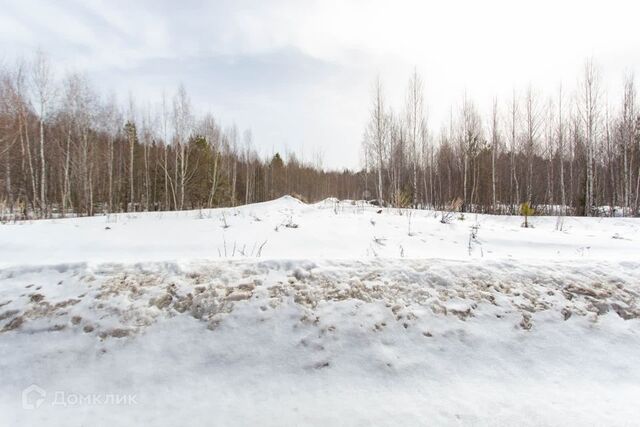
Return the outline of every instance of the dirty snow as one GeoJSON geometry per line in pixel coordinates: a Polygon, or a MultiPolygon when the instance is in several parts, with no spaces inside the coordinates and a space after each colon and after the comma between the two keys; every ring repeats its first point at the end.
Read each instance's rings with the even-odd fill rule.
{"type": "Polygon", "coordinates": [[[301,424],[380,425],[635,425],[640,420],[637,398],[640,393],[640,306],[640,220],[619,218],[577,218],[533,217],[533,229],[520,228],[521,218],[471,214],[442,225],[438,212],[382,209],[360,203],[327,201],[309,206],[289,198],[231,209],[162,213],[142,213],[0,225],[0,425],[297,425],[301,424]]]}

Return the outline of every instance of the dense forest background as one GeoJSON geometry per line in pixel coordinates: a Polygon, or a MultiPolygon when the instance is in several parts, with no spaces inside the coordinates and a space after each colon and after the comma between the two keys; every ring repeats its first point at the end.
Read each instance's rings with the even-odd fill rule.
{"type": "Polygon", "coordinates": [[[125,108],[113,97],[101,97],[84,74],[70,74],[56,78],[47,56],[40,51],[30,59],[0,68],[0,213],[3,218],[36,218],[134,211],[194,209],[252,203],[291,194],[311,202],[332,196],[342,199],[367,199],[391,206],[515,214],[524,201],[535,207],[537,213],[585,215],[637,215],[640,211],[640,125],[633,74],[623,79],[621,100],[609,101],[601,84],[597,65],[588,60],[575,88],[568,94],[561,88],[544,95],[532,87],[514,91],[510,100],[494,101],[492,110],[483,116],[474,101],[465,95],[459,107],[451,109],[450,119],[436,133],[429,130],[423,81],[416,71],[409,79],[405,103],[398,111],[387,105],[381,81],[374,83],[369,119],[362,138],[363,165],[360,171],[334,171],[322,169],[320,158],[312,163],[300,161],[295,153],[259,155],[250,131],[222,125],[211,114],[197,115],[183,86],[170,96],[160,96],[155,108],[141,108],[130,98],[125,108]]]}

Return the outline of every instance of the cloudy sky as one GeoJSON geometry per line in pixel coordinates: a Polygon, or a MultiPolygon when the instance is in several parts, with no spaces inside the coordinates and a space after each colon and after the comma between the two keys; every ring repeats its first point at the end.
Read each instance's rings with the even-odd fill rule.
{"type": "Polygon", "coordinates": [[[389,101],[397,110],[402,107],[407,80],[414,67],[424,77],[430,127],[436,131],[465,92],[486,109],[494,96],[505,99],[513,89],[525,89],[530,83],[542,93],[554,93],[561,82],[566,88],[574,85],[586,57],[595,57],[613,105],[625,72],[640,72],[640,33],[637,26],[640,9],[636,1],[398,1],[324,0],[118,1],[74,1],[0,0],[0,60],[11,63],[18,56],[29,56],[38,46],[48,53],[59,71],[84,71],[104,93],[113,90],[124,100],[130,91],[140,104],[157,102],[163,90],[171,93],[183,82],[199,112],[212,111],[224,125],[235,123],[242,129],[251,128],[255,144],[263,154],[291,149],[310,159],[316,153],[323,153],[325,167],[357,167],[363,130],[368,115],[372,82],[380,74],[389,101]]]}

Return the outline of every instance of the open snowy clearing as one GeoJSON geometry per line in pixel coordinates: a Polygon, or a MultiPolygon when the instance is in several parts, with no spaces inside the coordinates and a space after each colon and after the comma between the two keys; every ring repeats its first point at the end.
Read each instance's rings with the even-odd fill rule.
{"type": "Polygon", "coordinates": [[[384,209],[380,215],[377,207],[328,200],[310,206],[290,197],[284,197],[278,200],[233,208],[193,211],[134,213],[60,220],[47,220],[0,225],[0,266],[57,264],[81,262],[100,263],[106,262],[187,261],[203,259],[254,257],[265,259],[437,258],[466,260],[472,259],[636,260],[640,244],[640,220],[631,218],[602,218],[566,217],[559,232],[556,217],[532,217],[531,222],[535,228],[527,229],[521,227],[522,217],[467,214],[462,222],[455,214],[449,224],[441,224],[439,212],[384,209]],[[474,225],[478,226],[476,239],[469,245],[470,230],[474,225]]]}
{"type": "Polygon", "coordinates": [[[231,209],[164,213],[142,213],[0,225],[0,425],[244,425],[248,424],[433,425],[633,425],[640,422],[640,367],[636,361],[640,352],[640,220],[617,218],[565,218],[560,231],[555,217],[533,217],[534,229],[520,228],[521,218],[470,215],[443,225],[437,212],[399,210],[328,201],[308,206],[288,197],[274,201],[231,209]]]}

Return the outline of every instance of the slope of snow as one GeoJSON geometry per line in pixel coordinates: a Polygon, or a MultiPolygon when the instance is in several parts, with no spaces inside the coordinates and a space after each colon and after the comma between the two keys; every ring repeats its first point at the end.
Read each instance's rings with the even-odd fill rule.
{"type": "Polygon", "coordinates": [[[640,351],[640,272],[638,220],[565,218],[564,231],[556,231],[556,218],[533,217],[534,229],[521,229],[519,218],[475,215],[443,225],[432,212],[412,211],[410,234],[408,213],[328,201],[308,206],[290,197],[233,209],[159,214],[152,213],[0,225],[0,425],[298,425],[302,424],[379,425],[633,425],[639,420],[640,368],[636,360],[640,351]]]}

